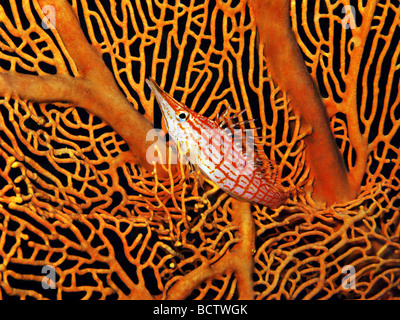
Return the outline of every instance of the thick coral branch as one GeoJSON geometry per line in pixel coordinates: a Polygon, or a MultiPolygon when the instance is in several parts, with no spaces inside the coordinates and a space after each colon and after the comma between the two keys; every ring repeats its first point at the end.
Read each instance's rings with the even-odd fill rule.
{"type": "Polygon", "coordinates": [[[204,263],[199,267],[187,274],[172,286],[167,295],[167,300],[182,300],[188,297],[190,293],[200,285],[200,284],[208,279],[213,278],[217,276],[222,274],[232,268],[231,254],[227,253],[229,254],[224,255],[220,260],[213,264],[208,263],[204,263]]]}
{"type": "MultiPolygon", "coordinates": [[[[40,6],[53,5],[57,13],[56,29],[73,60],[79,73],[77,78],[59,75],[38,77],[20,74],[4,73],[0,75],[0,95],[11,95],[37,102],[52,102],[61,101],[73,103],[98,116],[106,122],[126,141],[132,152],[135,161],[150,172],[155,168],[146,158],[147,149],[155,142],[146,140],[147,133],[153,128],[152,122],[133,108],[119,89],[112,74],[104,63],[100,54],[88,43],[69,3],[63,0],[54,0],[50,1],[40,0],[40,6]]],[[[160,178],[168,178],[168,174],[160,166],[158,171],[160,178]]]]}
{"type": "Polygon", "coordinates": [[[326,109],[315,86],[305,66],[300,49],[299,49],[290,25],[289,4],[286,0],[271,1],[255,0],[250,0],[249,3],[256,21],[261,40],[264,45],[264,53],[267,59],[269,69],[274,79],[278,83],[282,90],[286,91],[294,110],[301,118],[303,129],[312,132],[305,140],[306,146],[306,161],[311,169],[311,174],[314,179],[313,189],[315,198],[329,203],[328,204],[350,200],[355,196],[355,191],[351,187],[348,180],[348,174],[330,129],[329,120],[326,109]]]}
{"type": "Polygon", "coordinates": [[[347,117],[349,138],[356,151],[357,157],[355,164],[350,173],[350,182],[354,189],[358,190],[361,186],[362,180],[366,170],[368,158],[370,151],[368,144],[368,138],[367,134],[361,134],[360,131],[359,117],[357,107],[357,94],[358,84],[357,79],[359,75],[362,58],[365,48],[366,40],[370,30],[376,7],[378,1],[368,1],[363,18],[363,22],[361,26],[352,30],[355,34],[352,39],[354,45],[354,49],[350,51],[350,55],[349,70],[344,79],[348,88],[341,104],[340,105],[340,109],[345,111],[347,117]]]}
{"type": "Polygon", "coordinates": [[[254,285],[253,281],[254,263],[253,255],[255,251],[255,228],[253,216],[248,202],[241,202],[236,200],[232,200],[233,219],[233,223],[239,226],[239,230],[241,241],[232,249],[232,253],[236,256],[232,259],[236,262],[235,267],[235,274],[238,280],[239,299],[254,299],[254,285]]]}
{"type": "Polygon", "coordinates": [[[45,102],[53,102],[70,101],[75,100],[74,97],[78,88],[76,79],[70,76],[58,75],[38,76],[10,73],[12,72],[0,73],[0,95],[6,95],[17,96],[22,99],[38,102],[38,103],[45,102]]]}

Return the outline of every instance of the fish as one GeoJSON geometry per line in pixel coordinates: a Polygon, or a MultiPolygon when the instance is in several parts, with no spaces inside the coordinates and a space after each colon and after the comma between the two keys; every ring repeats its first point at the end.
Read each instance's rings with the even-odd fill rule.
{"type": "MultiPolygon", "coordinates": [[[[250,141],[254,141],[254,137],[243,141],[243,133],[239,138],[235,131],[239,131],[231,126],[224,128],[227,124],[244,112],[244,110],[226,120],[226,113],[223,119],[212,120],[196,112],[177,100],[160,88],[154,79],[150,77],[146,81],[154,95],[160,107],[164,123],[169,135],[175,143],[179,145],[180,150],[189,162],[195,166],[205,177],[212,181],[221,189],[236,199],[266,206],[270,208],[276,208],[282,205],[288,198],[288,194],[277,175],[277,165],[260,152],[253,149],[250,141]]],[[[239,124],[249,123],[251,121],[244,121],[239,124]]]]}

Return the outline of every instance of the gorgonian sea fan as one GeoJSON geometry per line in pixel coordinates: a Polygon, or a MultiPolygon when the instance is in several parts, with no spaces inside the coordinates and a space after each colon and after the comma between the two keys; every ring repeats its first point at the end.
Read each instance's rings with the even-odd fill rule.
{"type": "MultiPolygon", "coordinates": [[[[257,38],[256,27],[264,31],[258,12],[251,11],[246,1],[108,1],[8,1],[0,3],[0,103],[0,297],[79,299],[119,298],[216,299],[254,298],[259,299],[395,298],[399,296],[399,152],[400,96],[398,88],[400,71],[399,20],[400,10],[398,1],[296,1],[290,3],[290,32],[277,43],[281,54],[292,54],[284,49],[296,40],[309,74],[318,88],[327,111],[332,131],[348,172],[348,181],[358,195],[349,201],[334,201],[325,206],[313,198],[324,175],[314,175],[308,164],[310,140],[315,132],[304,126],[295,106],[299,99],[280,89],[287,82],[279,75],[289,73],[293,65],[267,65],[278,57],[276,52],[262,52],[270,47],[267,38],[257,38]],[[150,142],[144,138],[151,126],[162,127],[161,114],[144,82],[149,75],[155,78],[162,88],[197,112],[213,119],[231,103],[232,113],[244,109],[243,119],[256,119],[253,128],[260,127],[257,138],[269,159],[280,163],[278,175],[286,186],[297,186],[300,192],[285,205],[275,209],[235,201],[210,182],[203,191],[195,181],[186,179],[191,169],[157,166],[157,174],[152,174],[153,165],[141,162],[150,142]],[[350,264],[356,272],[355,289],[342,286],[343,268],[350,264]],[[51,266],[55,272],[55,289],[43,289],[44,266],[51,266]],[[354,8],[355,28],[343,28],[344,6],[354,8]],[[44,6],[55,7],[55,29],[42,27],[42,22],[49,13],[44,6]],[[281,67],[282,73],[269,72],[281,67]]],[[[283,22],[278,19],[264,22],[276,27],[283,22]]],[[[265,14],[285,12],[266,8],[265,14]]],[[[277,10],[284,7],[283,1],[276,1],[277,10]]]]}

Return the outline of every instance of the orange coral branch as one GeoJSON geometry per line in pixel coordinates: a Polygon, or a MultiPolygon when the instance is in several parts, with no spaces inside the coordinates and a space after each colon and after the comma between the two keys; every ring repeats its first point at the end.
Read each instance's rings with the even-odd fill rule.
{"type": "Polygon", "coordinates": [[[79,88],[75,86],[76,82],[73,77],[61,75],[38,76],[10,73],[2,73],[0,76],[0,94],[9,94],[12,96],[17,96],[23,99],[40,102],[72,101],[74,96],[79,88]]]}
{"type": "Polygon", "coordinates": [[[365,45],[367,37],[371,28],[371,24],[374,16],[374,12],[378,1],[369,1],[366,4],[365,12],[362,25],[358,28],[354,29],[355,34],[353,40],[354,49],[349,53],[350,55],[349,72],[345,75],[344,80],[349,88],[343,96],[343,100],[338,107],[340,111],[345,111],[348,123],[348,132],[349,138],[356,152],[357,156],[354,167],[351,168],[349,178],[354,190],[359,190],[364,175],[366,171],[369,154],[370,150],[368,144],[368,134],[369,130],[367,130],[367,134],[361,134],[359,120],[358,112],[356,107],[357,103],[357,79],[359,75],[362,56],[365,49],[365,45]]]}
{"type": "Polygon", "coordinates": [[[187,274],[171,287],[167,294],[167,300],[182,300],[186,298],[195,289],[203,282],[218,275],[220,275],[232,268],[231,263],[230,254],[226,254],[225,256],[215,263],[211,264],[206,262],[191,272],[187,274]]]}
{"type": "Polygon", "coordinates": [[[232,211],[233,209],[233,222],[239,226],[239,231],[241,239],[241,242],[232,249],[232,252],[235,256],[233,260],[236,261],[236,267],[235,274],[238,280],[239,299],[254,299],[254,285],[253,281],[254,263],[253,255],[255,251],[255,229],[253,216],[250,207],[249,203],[233,200],[232,211]]]}
{"type": "Polygon", "coordinates": [[[269,69],[273,77],[278,83],[282,90],[286,91],[295,112],[299,114],[301,118],[303,129],[312,133],[305,138],[306,147],[306,160],[311,169],[311,174],[314,179],[313,189],[315,198],[330,203],[346,201],[352,199],[356,192],[349,184],[347,171],[330,129],[327,112],[316,88],[306,68],[301,54],[290,26],[289,5],[286,0],[273,1],[251,0],[249,4],[256,20],[260,37],[264,44],[264,53],[267,59],[269,69]]]}

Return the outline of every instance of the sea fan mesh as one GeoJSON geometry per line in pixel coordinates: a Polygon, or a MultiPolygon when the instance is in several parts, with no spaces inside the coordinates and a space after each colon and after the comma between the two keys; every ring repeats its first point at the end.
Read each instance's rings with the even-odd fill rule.
{"type": "MultiPolygon", "coordinates": [[[[400,297],[399,191],[400,165],[399,21],[400,9],[398,1],[378,1],[375,7],[368,1],[299,1],[291,1],[292,27],[307,67],[319,90],[331,118],[331,127],[350,174],[361,183],[359,196],[354,200],[321,208],[315,205],[306,187],[282,207],[274,210],[256,205],[250,206],[255,226],[255,245],[252,251],[253,272],[245,279],[235,270],[244,261],[234,253],[243,236],[235,219],[235,201],[208,180],[203,190],[195,179],[187,179],[190,169],[181,165],[179,172],[165,181],[131,161],[126,161],[129,148],[122,138],[103,120],[72,103],[36,103],[5,94],[0,100],[0,298],[72,299],[163,298],[196,299],[238,299],[246,279],[253,279],[252,290],[255,299],[325,299],[330,298],[387,299],[400,297]],[[357,29],[342,28],[343,7],[353,5],[357,29]],[[349,289],[342,285],[346,264],[356,269],[355,288],[349,289]],[[44,266],[52,266],[56,272],[55,289],[44,289],[44,266]],[[199,284],[192,275],[201,273],[210,272],[199,284]],[[212,273],[209,266],[217,266],[212,273]]],[[[152,75],[165,90],[194,110],[213,119],[232,104],[231,113],[245,109],[245,119],[256,119],[252,127],[260,127],[257,140],[263,143],[266,155],[279,164],[279,177],[286,187],[311,186],[305,158],[304,132],[284,93],[269,75],[254,21],[245,1],[97,1],[71,0],[71,5],[89,42],[99,51],[120,89],[132,106],[158,127],[162,127],[160,111],[143,80],[152,75]]],[[[79,72],[56,30],[42,28],[43,13],[37,1],[3,0],[0,5],[0,71],[22,74],[79,76],[79,72]]]]}

